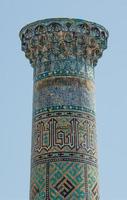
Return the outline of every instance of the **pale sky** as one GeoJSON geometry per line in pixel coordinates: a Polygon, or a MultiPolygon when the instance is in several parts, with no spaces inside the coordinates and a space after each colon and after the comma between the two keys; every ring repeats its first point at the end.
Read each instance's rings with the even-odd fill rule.
{"type": "Polygon", "coordinates": [[[1,136],[0,143],[0,200],[29,200],[30,164],[31,138],[32,114],[32,69],[28,61],[25,57],[20,47],[19,32],[22,27],[27,24],[34,21],[46,18],[59,17],[68,17],[79,18],[99,23],[108,29],[110,35],[108,44],[108,48],[104,53],[102,58],[100,59],[96,68],[96,99],[97,121],[97,132],[98,138],[99,160],[100,186],[101,200],[127,200],[127,119],[126,113],[127,113],[127,41],[126,37],[127,33],[127,0],[68,0],[24,0],[0,0],[0,59],[1,70],[0,75],[0,132],[1,136]]]}

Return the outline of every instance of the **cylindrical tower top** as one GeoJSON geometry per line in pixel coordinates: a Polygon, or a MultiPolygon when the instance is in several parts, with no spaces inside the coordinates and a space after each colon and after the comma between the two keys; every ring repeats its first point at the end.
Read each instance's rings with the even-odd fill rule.
{"type": "Polygon", "coordinates": [[[29,24],[22,28],[19,35],[22,42],[22,49],[25,53],[26,57],[30,60],[30,62],[33,67],[37,67],[42,65],[47,61],[53,62],[57,60],[72,59],[76,60],[81,58],[85,65],[89,65],[96,66],[98,59],[102,56],[103,50],[107,48],[107,44],[108,32],[104,27],[98,24],[80,19],[66,18],[52,18],[50,19],[46,19],[37,21],[29,24]]]}
{"type": "Polygon", "coordinates": [[[32,136],[31,173],[30,196],[30,200],[35,200],[43,199],[47,200],[52,199],[67,199],[72,200],[76,199],[85,200],[99,200],[98,183],[98,179],[96,137],[95,103],[94,67],[97,63],[107,45],[108,32],[104,27],[98,24],[79,19],[56,18],[37,21],[26,26],[20,31],[20,36],[22,44],[22,49],[32,65],[34,70],[33,83],[34,83],[33,92],[33,117],[32,136]]]}

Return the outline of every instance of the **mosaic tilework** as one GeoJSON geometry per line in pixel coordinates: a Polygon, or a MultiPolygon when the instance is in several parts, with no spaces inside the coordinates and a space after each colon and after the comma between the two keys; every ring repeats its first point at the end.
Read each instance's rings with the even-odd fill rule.
{"type": "Polygon", "coordinates": [[[84,77],[88,79],[93,80],[94,78],[94,71],[92,66],[90,65],[86,65],[83,59],[66,58],[66,59],[55,61],[50,62],[48,61],[43,63],[43,65],[38,67],[34,68],[34,80],[35,82],[39,80],[41,80],[47,77],[62,76],[68,76],[79,77],[83,78],[84,77]]]}
{"type": "Polygon", "coordinates": [[[53,160],[50,162],[48,162],[44,164],[40,164],[33,168],[32,167],[31,186],[31,199],[39,200],[48,199],[57,200],[55,199],[62,200],[71,200],[69,199],[75,200],[79,199],[80,200],[97,200],[99,199],[98,186],[98,172],[96,167],[85,163],[74,161],[70,161],[54,162],[53,160]]]}
{"type": "Polygon", "coordinates": [[[98,24],[79,19],[58,18],[54,19],[47,19],[38,21],[26,26],[21,30],[20,35],[22,43],[22,49],[33,67],[34,74],[33,79],[34,83],[33,98],[32,148],[31,159],[31,169],[30,200],[99,200],[98,179],[96,140],[95,98],[95,93],[94,68],[107,45],[108,32],[105,28],[98,24]]]}
{"type": "Polygon", "coordinates": [[[42,164],[44,165],[38,165],[32,169],[31,174],[32,174],[31,177],[31,188],[30,199],[33,200],[38,200],[45,199],[46,195],[46,164],[42,164]]]}
{"type": "Polygon", "coordinates": [[[70,199],[78,199],[83,200],[85,197],[85,190],[84,171],[84,164],[81,163],[64,161],[65,162],[61,162],[53,163],[50,165],[50,196],[52,200],[58,199],[62,200],[65,199],[69,200],[70,199]]]}
{"type": "Polygon", "coordinates": [[[82,80],[82,82],[79,78],[67,77],[69,78],[61,77],[53,79],[51,78],[46,80],[40,81],[41,82],[35,84],[34,93],[33,104],[34,110],[35,112],[43,107],[45,108],[49,106],[59,106],[63,105],[66,106],[70,105],[71,106],[75,106],[86,107],[87,109],[95,111],[95,106],[94,89],[94,85],[92,81],[88,80],[82,80]]]}
{"type": "Polygon", "coordinates": [[[88,113],[81,113],[69,112],[66,111],[62,112],[57,112],[53,113],[49,116],[48,114],[38,115],[40,116],[35,117],[33,125],[33,151],[32,156],[36,156],[41,153],[43,154],[47,153],[58,152],[65,152],[88,153],[96,157],[96,130],[95,117],[88,113]]]}
{"type": "Polygon", "coordinates": [[[106,29],[98,24],[90,22],[84,20],[61,18],[57,18],[55,19],[51,19],[41,20],[26,26],[22,29],[20,33],[20,37],[22,42],[22,49],[25,53],[26,57],[29,58],[30,62],[33,67],[41,67],[40,72],[44,72],[46,64],[48,62],[46,69],[49,69],[50,72],[54,69],[54,65],[60,66],[60,68],[65,68],[66,72],[67,61],[69,66],[71,66],[69,62],[74,59],[77,63],[73,62],[77,69],[82,67],[87,66],[96,66],[98,58],[102,57],[103,50],[107,48],[107,43],[108,33],[106,29]],[[62,60],[66,60],[62,66],[61,62],[62,60]],[[80,62],[84,63],[83,66],[80,62]]]}
{"type": "Polygon", "coordinates": [[[88,179],[88,190],[89,200],[97,200],[99,199],[98,186],[98,180],[97,176],[98,178],[98,173],[97,168],[93,167],[95,166],[88,165],[88,172],[87,170],[88,175],[87,173],[88,179]]]}

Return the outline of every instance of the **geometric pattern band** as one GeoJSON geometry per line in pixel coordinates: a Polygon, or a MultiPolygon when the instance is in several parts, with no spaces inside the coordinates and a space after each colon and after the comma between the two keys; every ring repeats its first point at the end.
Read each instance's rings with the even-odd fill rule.
{"type": "Polygon", "coordinates": [[[99,200],[98,187],[98,182],[97,159],[96,144],[95,121],[95,116],[88,113],[79,113],[64,111],[57,111],[49,115],[45,113],[40,115],[38,115],[34,118],[33,127],[32,149],[31,172],[31,192],[30,196],[31,200],[65,200],[63,199],[70,200],[70,199],[75,200],[79,199],[82,200],[99,200]]]}
{"type": "Polygon", "coordinates": [[[32,167],[31,188],[31,199],[40,200],[64,200],[64,199],[68,200],[72,199],[73,200],[97,200],[99,199],[98,192],[97,168],[90,165],[81,163],[71,162],[61,161],[63,162],[57,162],[44,164],[40,164],[33,168],[32,167]]]}
{"type": "Polygon", "coordinates": [[[24,27],[20,32],[20,37],[22,44],[22,48],[34,69],[33,106],[32,141],[31,164],[30,199],[31,200],[99,200],[97,154],[95,107],[95,92],[94,69],[99,59],[102,55],[107,46],[108,31],[102,26],[98,24],[78,19],[56,18],[37,21],[24,27]]]}

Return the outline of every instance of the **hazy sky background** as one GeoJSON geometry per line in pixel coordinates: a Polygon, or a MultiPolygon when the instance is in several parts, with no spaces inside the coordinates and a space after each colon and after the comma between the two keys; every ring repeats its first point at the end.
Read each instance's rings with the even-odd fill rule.
{"type": "Polygon", "coordinates": [[[0,200],[28,200],[29,188],[31,137],[32,111],[32,69],[28,61],[21,50],[19,37],[18,35],[21,28],[28,23],[44,18],[59,17],[68,17],[79,18],[100,23],[108,29],[110,34],[108,45],[108,49],[105,51],[96,68],[96,91],[97,113],[97,127],[99,154],[100,188],[101,196],[101,200],[127,200],[127,113],[127,30],[127,0],[42,0],[0,0],[0,63],[1,67],[0,74],[0,200]]]}

